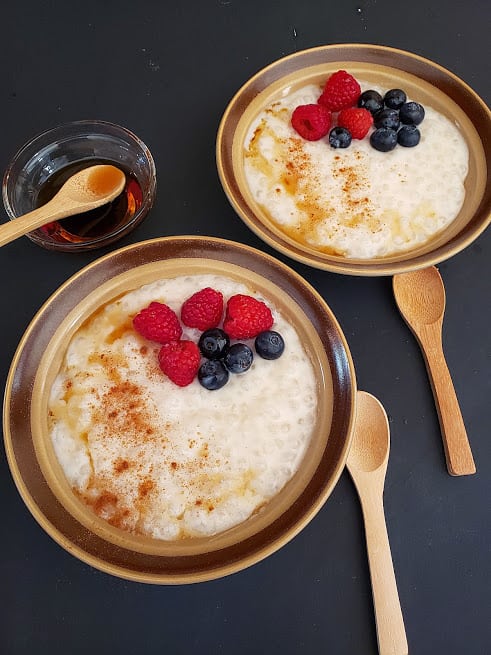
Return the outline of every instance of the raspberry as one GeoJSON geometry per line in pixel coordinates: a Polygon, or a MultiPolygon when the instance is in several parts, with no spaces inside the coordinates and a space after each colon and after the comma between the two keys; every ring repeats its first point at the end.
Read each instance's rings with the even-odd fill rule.
{"type": "Polygon", "coordinates": [[[271,312],[265,303],[247,295],[239,294],[231,296],[227,303],[226,314],[223,325],[223,329],[231,338],[238,339],[245,339],[254,337],[264,330],[269,330],[273,324],[273,317],[271,312]]]}
{"type": "Polygon", "coordinates": [[[193,341],[186,340],[174,341],[163,345],[159,352],[158,356],[160,368],[169,379],[177,385],[183,387],[188,385],[194,380],[200,365],[200,353],[198,347],[193,341]]]}
{"type": "Polygon", "coordinates": [[[163,344],[179,339],[182,333],[182,329],[177,316],[171,308],[164,304],[157,302],[151,302],[149,306],[141,310],[133,319],[133,326],[138,333],[148,339],[163,344]]]}
{"type": "Polygon", "coordinates": [[[355,78],[344,70],[339,70],[330,76],[326,83],[323,91],[317,102],[331,111],[338,111],[342,109],[354,106],[356,104],[361,92],[361,87],[355,78]]]}
{"type": "Polygon", "coordinates": [[[344,127],[350,131],[352,138],[361,140],[365,137],[373,123],[373,118],[371,113],[367,109],[361,108],[351,108],[342,110],[339,114],[337,122],[340,127],[344,127]]]}
{"type": "Polygon", "coordinates": [[[331,115],[327,108],[317,104],[301,105],[296,107],[292,114],[291,123],[294,129],[305,139],[311,141],[315,141],[320,139],[326,135],[329,131],[331,123],[331,115]]]}
{"type": "Polygon", "coordinates": [[[187,327],[197,328],[202,331],[212,328],[217,327],[221,319],[223,311],[223,294],[209,287],[207,287],[194,294],[184,302],[181,311],[181,320],[187,327]]]}

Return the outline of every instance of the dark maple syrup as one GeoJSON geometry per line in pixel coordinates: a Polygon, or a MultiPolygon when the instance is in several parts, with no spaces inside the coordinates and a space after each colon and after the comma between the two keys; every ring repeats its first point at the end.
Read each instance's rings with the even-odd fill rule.
{"type": "MultiPolygon", "coordinates": [[[[134,175],[117,164],[125,174],[126,178],[125,186],[121,194],[111,202],[98,208],[45,225],[40,230],[52,240],[62,243],[64,242],[81,243],[103,238],[129,223],[142,204],[143,195],[141,187],[134,175]]],[[[116,164],[111,161],[96,158],[89,160],[75,162],[63,167],[48,178],[39,191],[35,207],[40,207],[52,199],[69,177],[83,169],[96,164],[116,164]]]]}

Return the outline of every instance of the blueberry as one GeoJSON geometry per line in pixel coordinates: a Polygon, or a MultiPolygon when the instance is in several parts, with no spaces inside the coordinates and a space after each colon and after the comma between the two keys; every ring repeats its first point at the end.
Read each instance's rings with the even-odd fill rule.
{"type": "Polygon", "coordinates": [[[383,98],[377,91],[373,90],[367,90],[360,95],[358,101],[358,107],[367,109],[369,111],[373,114],[382,109],[383,109],[383,98]]]}
{"type": "Polygon", "coordinates": [[[329,142],[333,148],[347,148],[351,142],[351,132],[344,127],[333,127],[329,134],[329,142]]]}
{"type": "Polygon", "coordinates": [[[402,123],[407,124],[411,124],[416,125],[420,124],[423,120],[425,115],[425,111],[422,105],[416,102],[407,102],[400,107],[399,113],[400,119],[402,123]]]}
{"type": "Polygon", "coordinates": [[[250,367],[253,360],[253,351],[245,344],[239,343],[231,345],[223,361],[229,372],[236,373],[245,373],[250,367]]]}
{"type": "Polygon", "coordinates": [[[419,143],[420,139],[420,132],[418,128],[414,125],[403,125],[399,131],[397,137],[398,142],[401,146],[408,147],[414,147],[419,143]]]}
{"type": "Polygon", "coordinates": [[[216,328],[207,330],[202,333],[199,339],[198,346],[202,355],[209,359],[218,359],[224,356],[230,344],[229,336],[223,330],[216,328]]]}
{"type": "Polygon", "coordinates": [[[371,134],[370,139],[370,143],[373,148],[382,152],[387,152],[393,150],[397,144],[397,133],[394,129],[386,128],[382,127],[377,129],[371,134]]]}
{"type": "Polygon", "coordinates": [[[284,341],[281,335],[277,332],[269,330],[260,333],[255,340],[255,347],[256,351],[263,359],[274,360],[278,358],[283,354],[284,348],[284,341]]]}
{"type": "Polygon", "coordinates": [[[398,109],[407,101],[407,97],[404,91],[400,89],[391,89],[385,94],[384,99],[385,104],[388,108],[393,109],[398,109]]]}
{"type": "Polygon", "coordinates": [[[219,360],[206,360],[200,367],[198,371],[198,380],[203,387],[209,390],[216,390],[222,388],[227,382],[229,378],[229,373],[222,362],[219,360]]]}
{"type": "Polygon", "coordinates": [[[399,115],[397,111],[393,109],[384,109],[376,113],[374,117],[374,124],[375,128],[389,128],[395,130],[399,128],[400,124],[399,115]]]}

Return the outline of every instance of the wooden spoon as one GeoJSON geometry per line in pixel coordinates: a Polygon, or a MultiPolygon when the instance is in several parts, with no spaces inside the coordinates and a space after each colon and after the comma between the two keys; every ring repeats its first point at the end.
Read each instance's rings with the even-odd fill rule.
{"type": "Polygon", "coordinates": [[[357,412],[353,440],[347,461],[347,467],[356,486],[363,512],[376,622],[379,651],[380,655],[408,655],[408,646],[393,566],[384,513],[383,500],[383,492],[390,447],[390,435],[388,421],[384,408],[375,397],[360,390],[357,394],[357,412]]]}
{"type": "Polygon", "coordinates": [[[442,338],[443,317],[445,308],[445,292],[442,279],[435,266],[421,270],[395,275],[393,279],[393,290],[398,307],[403,317],[417,339],[423,352],[435,399],[441,428],[448,472],[452,475],[468,475],[476,472],[476,468],[453,384],[443,351],[442,338]]]}
{"type": "Polygon", "coordinates": [[[124,173],[116,167],[111,165],[94,165],[82,170],[70,177],[51,200],[41,207],[0,226],[0,246],[53,221],[94,209],[112,201],[122,192],[125,185],[126,178],[124,173]]]}

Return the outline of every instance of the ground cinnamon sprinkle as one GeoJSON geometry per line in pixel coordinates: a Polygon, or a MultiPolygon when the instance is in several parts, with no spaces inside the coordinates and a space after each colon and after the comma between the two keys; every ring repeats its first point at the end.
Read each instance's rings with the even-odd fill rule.
{"type": "Polygon", "coordinates": [[[139,498],[140,500],[144,499],[155,486],[155,483],[150,479],[146,479],[141,483],[139,484],[138,491],[139,498]]]}
{"type": "Polygon", "coordinates": [[[117,496],[113,493],[108,491],[103,491],[94,501],[93,506],[95,512],[99,515],[104,511],[109,511],[117,506],[118,500],[117,496]]]}
{"type": "Polygon", "coordinates": [[[362,222],[368,224],[375,218],[373,204],[369,199],[367,194],[370,189],[370,183],[367,176],[363,162],[364,156],[359,152],[355,152],[356,165],[344,165],[337,159],[332,171],[333,177],[339,184],[343,192],[342,200],[343,212],[338,218],[341,224],[352,227],[362,222]]]}
{"type": "Polygon", "coordinates": [[[284,161],[284,172],[280,177],[280,181],[284,190],[294,198],[294,204],[301,213],[302,218],[292,225],[283,226],[284,231],[295,240],[308,244],[316,241],[316,231],[318,227],[328,217],[333,215],[334,209],[319,196],[319,189],[322,182],[318,172],[312,162],[311,158],[304,148],[303,141],[294,137],[280,141],[286,149],[287,155],[284,161]]]}
{"type": "MultiPolygon", "coordinates": [[[[332,220],[337,224],[348,227],[353,227],[362,222],[374,231],[380,227],[372,203],[369,198],[370,184],[365,168],[364,155],[360,152],[356,152],[354,165],[343,164],[343,159],[336,154],[331,172],[332,179],[342,191],[340,208],[335,208],[323,194],[323,190],[326,181],[322,179],[305,147],[304,142],[296,137],[285,139],[278,139],[278,143],[282,144],[286,154],[283,164],[283,171],[278,178],[281,187],[276,188],[276,192],[283,190],[294,198],[294,203],[299,212],[297,221],[292,225],[283,226],[284,231],[296,240],[308,244],[317,244],[321,239],[318,233],[319,228],[326,229],[327,221],[332,220]]],[[[333,248],[323,247],[322,250],[334,254],[343,254],[333,248]]]]}
{"type": "Polygon", "coordinates": [[[100,405],[96,413],[96,419],[105,426],[105,433],[112,434],[116,428],[125,440],[133,438],[139,439],[143,434],[147,437],[152,434],[153,425],[152,418],[156,418],[148,415],[148,409],[139,387],[131,382],[125,381],[112,386],[102,395],[100,405]]]}
{"type": "MultiPolygon", "coordinates": [[[[345,255],[344,251],[332,244],[339,243],[338,234],[346,228],[353,228],[361,224],[373,232],[380,230],[380,224],[370,198],[371,187],[367,171],[366,153],[354,150],[354,162],[342,164],[350,159],[336,153],[332,158],[330,170],[320,169],[311,153],[310,144],[297,136],[286,135],[280,128],[277,133],[274,121],[286,122],[286,117],[281,115],[288,109],[277,103],[264,110],[265,115],[259,122],[245,152],[245,159],[249,160],[255,172],[260,173],[271,185],[270,192],[279,197],[283,214],[281,218],[271,215],[272,220],[293,240],[330,254],[345,255]],[[274,155],[267,160],[262,148],[271,149],[274,155]],[[289,203],[293,204],[296,210],[287,215],[289,203]],[[326,189],[334,189],[330,196],[326,189]],[[288,201],[281,199],[282,193],[288,201]]],[[[269,213],[266,199],[263,210],[269,213]]],[[[326,141],[325,146],[327,152],[330,146],[326,141]]]]}
{"type": "Polygon", "coordinates": [[[120,458],[118,458],[114,463],[114,469],[115,473],[121,473],[124,471],[129,469],[130,465],[128,461],[124,459],[120,458]]]}
{"type": "MultiPolygon", "coordinates": [[[[92,404],[92,424],[98,427],[98,434],[108,441],[108,453],[112,448],[111,443],[115,443],[115,449],[127,452],[129,456],[118,456],[112,463],[112,473],[103,469],[95,471],[92,463],[92,473],[85,492],[78,492],[79,497],[93,509],[94,513],[108,521],[113,526],[138,532],[138,525],[145,513],[149,495],[156,483],[146,474],[152,469],[142,464],[143,453],[135,448],[143,443],[152,443],[161,450],[165,449],[166,433],[170,426],[168,423],[157,429],[159,417],[148,402],[147,393],[136,384],[127,380],[121,380],[120,370],[121,358],[110,352],[93,353],[92,359],[104,368],[106,377],[114,383],[98,394],[99,402],[92,404]],[[135,503],[131,510],[129,503],[135,503]],[[129,471],[134,472],[128,478],[129,471]]],[[[146,353],[149,349],[145,346],[140,349],[146,353]]],[[[87,446],[90,447],[90,437],[87,435],[87,446]]]]}

